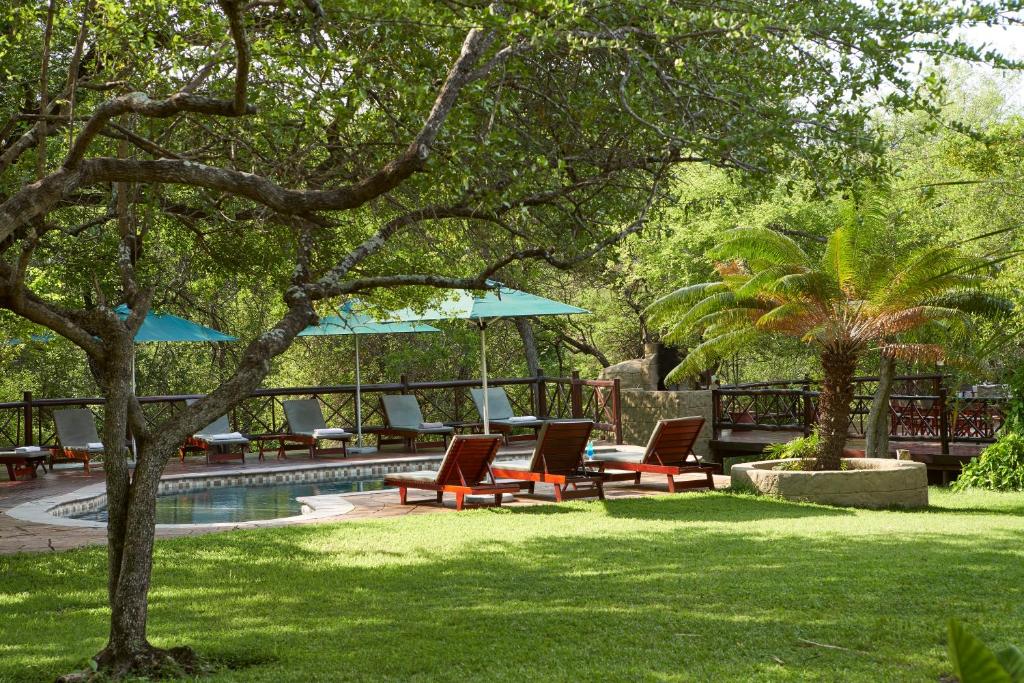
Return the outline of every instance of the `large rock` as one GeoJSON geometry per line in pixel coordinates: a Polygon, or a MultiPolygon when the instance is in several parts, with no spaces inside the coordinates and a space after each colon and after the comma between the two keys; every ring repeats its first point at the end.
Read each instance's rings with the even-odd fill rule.
{"type": "Polygon", "coordinates": [[[599,379],[619,379],[621,389],[637,389],[653,391],[658,390],[658,369],[657,356],[652,353],[643,358],[628,360],[606,367],[599,373],[599,379]]]}
{"type": "Polygon", "coordinates": [[[874,508],[898,507],[909,508],[926,507],[928,503],[927,474],[926,466],[922,463],[889,459],[859,458],[843,458],[849,469],[840,471],[803,471],[774,469],[787,460],[769,460],[733,465],[731,469],[731,482],[734,488],[752,489],[760,493],[797,501],[843,506],[874,508]]]}

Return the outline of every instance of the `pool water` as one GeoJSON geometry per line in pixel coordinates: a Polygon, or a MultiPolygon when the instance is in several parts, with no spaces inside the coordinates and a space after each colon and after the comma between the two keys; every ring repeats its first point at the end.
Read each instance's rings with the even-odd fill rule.
{"type": "MultiPolygon", "coordinates": [[[[300,515],[302,505],[295,499],[300,497],[380,490],[385,488],[382,479],[352,480],[224,487],[220,487],[162,495],[158,497],[156,508],[156,524],[202,524],[239,522],[272,519],[300,515]]],[[[107,522],[107,508],[103,508],[74,515],[76,519],[107,522]]]]}

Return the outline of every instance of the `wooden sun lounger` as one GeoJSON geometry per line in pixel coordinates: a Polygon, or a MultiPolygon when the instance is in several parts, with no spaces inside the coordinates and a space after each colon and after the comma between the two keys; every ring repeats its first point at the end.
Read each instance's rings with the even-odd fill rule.
{"type": "Polygon", "coordinates": [[[26,475],[33,479],[37,478],[37,471],[40,466],[46,472],[46,460],[49,449],[30,453],[18,453],[14,451],[7,451],[0,454],[0,464],[5,465],[10,481],[16,481],[19,476],[26,475]]]}
{"type": "Polygon", "coordinates": [[[102,454],[104,450],[96,429],[95,416],[88,408],[56,410],[53,415],[57,436],[57,444],[54,455],[58,455],[71,460],[81,460],[84,464],[84,469],[87,474],[90,470],[90,456],[98,454],[102,454]],[[92,447],[88,444],[99,444],[92,447]]]}
{"type": "Polygon", "coordinates": [[[464,509],[466,495],[494,495],[493,506],[501,506],[503,493],[518,493],[520,486],[515,483],[497,483],[490,467],[501,442],[500,435],[458,435],[453,437],[438,470],[391,474],[385,477],[385,485],[398,486],[401,504],[406,505],[408,488],[435,491],[438,503],[442,502],[444,493],[455,493],[457,510],[464,509]]]}
{"type": "Polygon", "coordinates": [[[387,426],[375,428],[374,432],[378,435],[378,444],[383,445],[397,442],[383,438],[389,436],[399,437],[397,441],[402,443],[407,450],[413,453],[417,452],[418,441],[421,437],[440,436],[443,440],[436,444],[446,447],[455,429],[448,425],[426,428],[422,426],[425,422],[417,397],[408,393],[400,395],[384,395],[380,396],[382,411],[388,423],[387,426]]]}
{"type": "MultiPolygon", "coordinates": [[[[491,432],[500,433],[504,437],[506,444],[514,440],[531,439],[531,434],[513,435],[513,429],[529,429],[533,431],[532,438],[536,438],[542,426],[547,420],[538,417],[532,420],[515,420],[515,413],[504,387],[489,387],[487,391],[488,401],[489,424],[491,432]]],[[[470,394],[482,423],[483,417],[484,392],[482,388],[472,388],[470,394]]]]}
{"type": "MultiPolygon", "coordinates": [[[[187,451],[194,450],[205,452],[207,464],[238,458],[244,465],[246,452],[251,441],[244,436],[227,439],[217,439],[216,436],[231,433],[227,415],[223,415],[187,439],[185,443],[179,450],[179,459],[183,463],[187,451]]],[[[190,399],[185,402],[190,405],[194,400],[190,399]]]]}
{"type": "Polygon", "coordinates": [[[560,502],[565,499],[592,497],[604,499],[603,474],[596,472],[587,472],[583,462],[584,451],[591,434],[594,422],[587,420],[570,421],[548,421],[541,427],[532,459],[497,463],[491,468],[497,478],[516,480],[532,494],[537,482],[552,484],[556,501],[560,502]]]}
{"type": "Polygon", "coordinates": [[[635,473],[635,483],[639,484],[643,473],[666,475],[669,492],[695,488],[715,488],[712,474],[718,470],[718,465],[706,465],[699,462],[691,450],[705,422],[704,417],[685,417],[659,420],[653,431],[644,453],[633,456],[621,452],[599,458],[606,469],[624,470],[635,473]],[[705,474],[705,479],[678,481],[674,477],[693,473],[705,474]],[[693,462],[687,462],[692,454],[693,462]]]}
{"type": "Polygon", "coordinates": [[[290,433],[287,437],[287,441],[293,441],[308,446],[310,458],[315,458],[336,455],[347,457],[347,441],[351,439],[353,434],[342,429],[334,430],[338,433],[329,436],[317,435],[317,430],[329,430],[324,419],[320,404],[318,399],[307,399],[287,400],[282,402],[290,433]],[[340,443],[340,447],[322,448],[320,444],[323,440],[340,443]]]}

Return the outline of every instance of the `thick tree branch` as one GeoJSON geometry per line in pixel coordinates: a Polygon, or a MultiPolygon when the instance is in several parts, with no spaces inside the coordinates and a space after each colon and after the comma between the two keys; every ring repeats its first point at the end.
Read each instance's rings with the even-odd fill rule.
{"type": "Polygon", "coordinates": [[[235,46],[236,58],[234,104],[234,112],[237,117],[246,114],[246,103],[249,71],[251,58],[251,50],[246,33],[243,15],[244,6],[237,0],[219,0],[219,4],[229,21],[230,32],[235,46]]]}

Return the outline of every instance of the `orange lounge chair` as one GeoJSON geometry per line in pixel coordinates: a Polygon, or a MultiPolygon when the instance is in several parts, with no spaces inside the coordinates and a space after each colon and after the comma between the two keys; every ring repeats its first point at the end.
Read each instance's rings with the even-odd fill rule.
{"type": "Polygon", "coordinates": [[[692,448],[705,422],[704,417],[685,417],[659,420],[652,433],[644,453],[634,455],[622,453],[615,453],[600,458],[605,468],[635,472],[635,483],[639,484],[642,473],[661,474],[667,476],[669,492],[694,488],[715,489],[713,475],[718,466],[702,464],[693,453],[692,448]],[[692,473],[705,474],[706,480],[676,481],[675,476],[692,473]],[[693,455],[693,463],[688,463],[689,455],[693,455]]]}
{"type": "Polygon", "coordinates": [[[407,504],[407,492],[409,488],[435,491],[438,503],[442,502],[444,493],[454,493],[456,497],[456,510],[463,510],[466,495],[494,495],[494,506],[500,506],[503,494],[519,492],[519,485],[514,483],[497,484],[490,467],[501,442],[501,435],[457,435],[452,438],[438,470],[420,471],[387,475],[384,480],[386,485],[399,487],[401,505],[407,504]]]}
{"type": "Polygon", "coordinates": [[[590,497],[604,498],[603,484],[604,478],[600,473],[586,471],[583,461],[585,447],[589,440],[594,423],[589,420],[550,421],[543,424],[538,434],[537,441],[532,458],[521,460],[496,463],[492,468],[495,477],[518,481],[533,494],[536,482],[553,484],[556,501],[560,502],[564,499],[590,497]]]}

